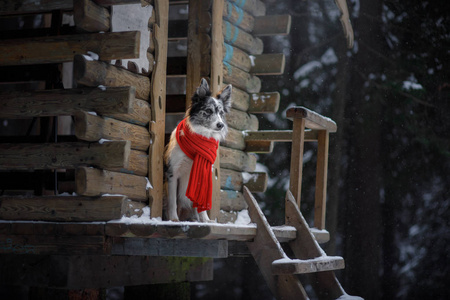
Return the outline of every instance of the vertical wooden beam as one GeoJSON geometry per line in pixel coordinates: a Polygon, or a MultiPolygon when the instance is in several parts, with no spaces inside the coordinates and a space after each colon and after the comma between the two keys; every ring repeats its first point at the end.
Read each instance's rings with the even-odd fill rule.
{"type": "Polygon", "coordinates": [[[298,207],[300,207],[301,195],[302,178],[303,160],[304,142],[305,118],[293,118],[293,129],[292,146],[291,155],[290,178],[290,190],[296,200],[298,207]]]}
{"type": "Polygon", "coordinates": [[[318,133],[318,149],[317,156],[316,179],[315,199],[314,222],[314,226],[320,230],[325,229],[326,200],[327,192],[327,179],[328,159],[329,139],[329,135],[328,131],[324,130],[320,130],[318,133]]]}
{"type": "Polygon", "coordinates": [[[155,58],[156,64],[152,76],[151,104],[152,108],[151,113],[151,119],[149,127],[151,135],[151,143],[149,153],[149,180],[153,188],[149,189],[149,194],[151,209],[151,217],[162,217],[163,179],[164,175],[163,156],[164,152],[165,124],[166,88],[167,43],[168,33],[168,1],[164,0],[154,0],[154,6],[156,17],[156,21],[153,26],[153,30],[155,45],[155,58]]]}
{"type": "MultiPolygon", "coordinates": [[[[212,7],[212,20],[211,43],[211,64],[210,87],[214,96],[222,89],[223,83],[223,65],[222,61],[223,57],[223,47],[224,43],[222,29],[222,21],[224,0],[215,0],[212,7]]],[[[218,155],[214,164],[213,185],[212,207],[209,213],[210,219],[214,220],[219,217],[220,209],[220,155],[218,155]]],[[[218,149],[219,154],[220,149],[218,149]]]]}

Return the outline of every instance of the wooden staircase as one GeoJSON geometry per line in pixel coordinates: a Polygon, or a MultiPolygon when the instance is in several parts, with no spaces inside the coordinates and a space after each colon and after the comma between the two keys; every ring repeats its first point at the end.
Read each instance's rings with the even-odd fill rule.
{"type": "Polygon", "coordinates": [[[251,192],[244,186],[244,196],[247,202],[250,216],[253,222],[257,223],[257,232],[253,242],[247,242],[248,247],[263,275],[271,291],[279,299],[309,299],[299,279],[295,274],[301,274],[312,273],[312,278],[317,279],[312,281],[316,293],[320,295],[320,299],[336,299],[345,293],[334,275],[332,271],[344,268],[344,261],[342,257],[330,257],[326,255],[317,243],[299,209],[290,191],[287,192],[286,199],[286,206],[288,225],[293,226],[297,229],[297,238],[288,243],[297,259],[289,258],[285,253],[251,192]]]}

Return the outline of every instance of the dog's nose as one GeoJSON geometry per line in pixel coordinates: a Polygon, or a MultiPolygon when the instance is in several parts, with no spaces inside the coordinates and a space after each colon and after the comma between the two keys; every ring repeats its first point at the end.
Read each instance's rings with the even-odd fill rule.
{"type": "Polygon", "coordinates": [[[218,122],[216,126],[217,126],[218,129],[222,129],[224,127],[224,123],[220,122],[218,122]]]}

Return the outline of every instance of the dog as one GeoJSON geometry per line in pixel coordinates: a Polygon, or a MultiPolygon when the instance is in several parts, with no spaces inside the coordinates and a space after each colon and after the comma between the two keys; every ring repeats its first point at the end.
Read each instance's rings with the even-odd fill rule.
{"type": "Polygon", "coordinates": [[[200,85],[192,97],[191,106],[187,109],[185,117],[171,134],[170,140],[166,148],[164,158],[166,169],[167,189],[166,218],[173,221],[191,221],[210,222],[207,212],[210,208],[212,188],[212,181],[211,177],[212,167],[219,142],[227,136],[228,127],[224,116],[231,110],[231,98],[232,86],[228,85],[213,98],[209,86],[206,80],[202,79],[200,85]],[[192,148],[196,148],[197,153],[207,152],[201,158],[197,158],[196,154],[188,153],[192,148]],[[189,136],[195,137],[187,146],[185,141],[189,136]],[[190,185],[191,180],[197,182],[190,185]],[[209,206],[205,200],[209,198],[209,206]],[[208,144],[203,146],[203,141],[208,144]],[[192,169],[194,164],[194,172],[192,169]]]}

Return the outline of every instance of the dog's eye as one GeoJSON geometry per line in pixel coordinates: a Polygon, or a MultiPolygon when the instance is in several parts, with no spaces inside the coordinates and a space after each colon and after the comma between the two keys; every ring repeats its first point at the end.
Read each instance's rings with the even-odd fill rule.
{"type": "Polygon", "coordinates": [[[210,115],[214,112],[210,109],[206,109],[205,112],[209,115],[210,115]]]}

